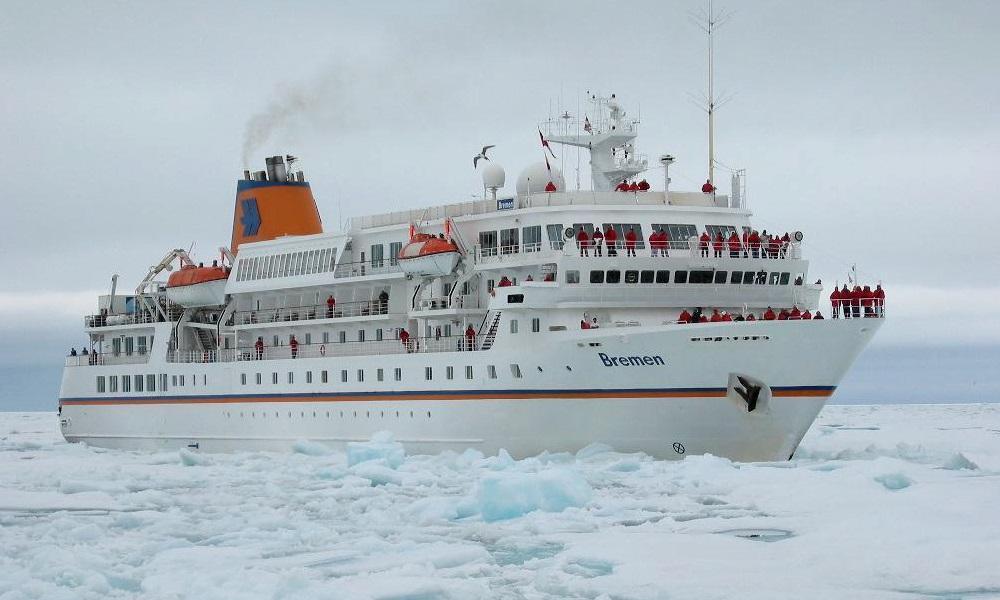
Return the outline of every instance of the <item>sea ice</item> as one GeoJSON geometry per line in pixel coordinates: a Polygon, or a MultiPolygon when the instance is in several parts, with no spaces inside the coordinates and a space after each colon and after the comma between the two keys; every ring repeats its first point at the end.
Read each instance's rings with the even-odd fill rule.
{"type": "Polygon", "coordinates": [[[292,453],[248,452],[206,455],[196,451],[145,453],[98,449],[62,441],[54,414],[0,413],[0,491],[0,600],[170,598],[300,600],[320,598],[353,600],[548,599],[858,598],[862,599],[1000,597],[1000,569],[995,568],[1000,528],[996,505],[1000,494],[1000,405],[827,406],[790,462],[743,464],[708,455],[663,462],[594,443],[574,455],[554,452],[515,462],[506,452],[486,457],[478,449],[407,457],[402,445],[383,434],[338,451],[303,440],[292,453]]]}

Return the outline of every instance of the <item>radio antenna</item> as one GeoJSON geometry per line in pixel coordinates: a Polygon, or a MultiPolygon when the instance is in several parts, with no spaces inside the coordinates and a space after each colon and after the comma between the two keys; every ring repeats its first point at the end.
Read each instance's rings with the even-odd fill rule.
{"type": "Polygon", "coordinates": [[[704,99],[699,104],[708,116],[708,181],[714,184],[714,169],[715,165],[714,152],[714,117],[716,109],[730,100],[732,96],[716,98],[714,94],[714,57],[713,38],[715,30],[729,20],[733,13],[729,11],[714,12],[713,0],[708,0],[707,11],[703,9],[699,11],[689,13],[693,23],[706,33],[708,44],[708,72],[707,93],[704,99]]]}

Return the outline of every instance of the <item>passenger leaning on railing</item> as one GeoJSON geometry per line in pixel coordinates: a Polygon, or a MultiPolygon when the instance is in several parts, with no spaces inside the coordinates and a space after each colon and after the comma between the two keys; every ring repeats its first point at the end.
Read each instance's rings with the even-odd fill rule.
{"type": "Polygon", "coordinates": [[[254,345],[255,351],[256,360],[262,360],[264,351],[264,343],[262,337],[258,337],[254,345]]]}
{"type": "Polygon", "coordinates": [[[602,257],[602,245],[604,241],[604,236],[601,231],[600,227],[595,227],[594,232],[592,236],[592,243],[595,251],[594,255],[597,257],[602,257]]]}
{"type": "Polygon", "coordinates": [[[580,255],[581,257],[588,256],[589,258],[589,238],[583,227],[581,225],[576,233],[576,242],[578,246],[580,255]]]}

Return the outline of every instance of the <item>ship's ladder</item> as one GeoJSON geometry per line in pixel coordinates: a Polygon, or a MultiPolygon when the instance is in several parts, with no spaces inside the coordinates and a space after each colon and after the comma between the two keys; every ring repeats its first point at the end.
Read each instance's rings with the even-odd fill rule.
{"type": "Polygon", "coordinates": [[[492,346],[495,340],[501,318],[502,313],[498,311],[495,316],[487,332],[480,349],[483,350],[489,350],[492,346]]]}

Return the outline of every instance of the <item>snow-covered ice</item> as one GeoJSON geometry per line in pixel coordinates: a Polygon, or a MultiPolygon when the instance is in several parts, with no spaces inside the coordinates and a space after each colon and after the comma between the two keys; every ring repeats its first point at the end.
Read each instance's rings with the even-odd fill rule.
{"type": "Polygon", "coordinates": [[[293,452],[204,455],[193,451],[141,453],[106,450],[62,442],[54,414],[0,412],[0,599],[65,598],[469,599],[852,598],[1000,598],[1000,405],[828,406],[791,462],[738,464],[713,456],[691,456],[673,463],[593,445],[575,454],[545,454],[521,461],[474,451],[413,457],[387,433],[339,452],[307,440],[294,444],[293,452]]]}

